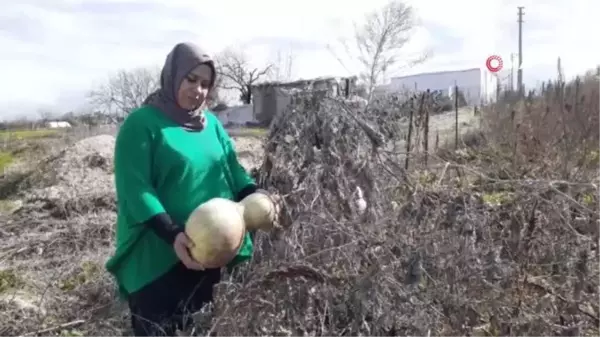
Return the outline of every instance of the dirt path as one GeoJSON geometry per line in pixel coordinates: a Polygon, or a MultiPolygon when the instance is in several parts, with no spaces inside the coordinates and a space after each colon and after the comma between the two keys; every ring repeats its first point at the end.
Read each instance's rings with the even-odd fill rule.
{"type": "Polygon", "coordinates": [[[263,152],[262,144],[263,138],[254,136],[231,136],[235,143],[235,145],[238,155],[239,160],[244,168],[249,171],[254,168],[260,165],[261,163],[263,152]]]}
{"type": "MultiPolygon", "coordinates": [[[[434,139],[437,130],[440,134],[440,138],[444,138],[447,140],[453,141],[453,137],[455,128],[455,112],[451,111],[438,115],[432,117],[430,121],[430,135],[433,135],[434,139]]],[[[478,127],[478,117],[474,115],[472,107],[466,107],[459,109],[458,122],[459,134],[463,134],[472,129],[478,127]]]]}
{"type": "MultiPolygon", "coordinates": [[[[456,115],[454,111],[450,111],[442,114],[436,115],[430,117],[429,136],[429,143],[430,151],[434,149],[437,134],[439,134],[439,147],[443,146],[444,143],[448,143],[452,144],[454,142],[456,115]]],[[[469,107],[459,109],[458,120],[458,124],[459,134],[464,134],[470,130],[475,129],[479,127],[479,118],[473,114],[473,108],[469,107]]],[[[397,151],[402,150],[403,153],[407,143],[403,140],[399,140],[395,145],[397,151]]],[[[407,134],[408,130],[408,121],[407,119],[402,122],[401,127],[407,134]]],[[[413,145],[415,134],[413,129],[413,131],[413,145]]],[[[422,139],[418,142],[422,143],[422,139]]],[[[390,145],[390,150],[393,148],[390,145]]],[[[422,138],[422,134],[419,136],[422,138]]]]}

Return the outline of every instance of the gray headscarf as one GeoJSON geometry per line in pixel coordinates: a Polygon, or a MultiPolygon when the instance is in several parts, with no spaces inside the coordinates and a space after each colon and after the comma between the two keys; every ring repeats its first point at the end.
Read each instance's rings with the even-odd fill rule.
{"type": "Polygon", "coordinates": [[[162,69],[160,80],[160,88],[151,94],[144,100],[143,104],[156,107],[168,117],[185,128],[196,130],[200,130],[204,128],[205,120],[203,113],[200,109],[191,111],[181,108],[177,103],[177,92],[182,82],[189,72],[201,64],[207,64],[213,69],[213,77],[211,81],[210,88],[214,85],[216,76],[214,63],[208,54],[192,43],[178,43],[167,56],[165,63],[162,69]]]}

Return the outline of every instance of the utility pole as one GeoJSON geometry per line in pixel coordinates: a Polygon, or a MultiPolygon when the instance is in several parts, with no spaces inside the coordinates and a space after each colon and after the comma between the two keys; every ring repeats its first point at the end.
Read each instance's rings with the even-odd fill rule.
{"type": "Polygon", "coordinates": [[[522,33],[523,15],[524,15],[523,11],[524,7],[519,5],[518,10],[518,69],[517,73],[518,91],[520,96],[522,97],[524,92],[523,87],[523,73],[522,64],[523,60],[522,47],[522,33]]]}
{"type": "Polygon", "coordinates": [[[510,56],[511,64],[511,68],[509,80],[510,91],[512,92],[515,90],[514,85],[514,63],[515,53],[511,53],[510,56]]]}

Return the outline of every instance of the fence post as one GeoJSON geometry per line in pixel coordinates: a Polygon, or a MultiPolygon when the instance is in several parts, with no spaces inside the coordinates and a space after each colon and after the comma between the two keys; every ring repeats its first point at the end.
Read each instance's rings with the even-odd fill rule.
{"type": "Polygon", "coordinates": [[[454,92],[454,96],[455,116],[455,150],[458,149],[458,138],[459,140],[458,133],[459,135],[458,127],[459,127],[458,123],[459,117],[458,119],[459,114],[458,101],[458,87],[459,86],[455,85],[454,92]]]}
{"type": "Polygon", "coordinates": [[[408,129],[408,133],[406,143],[405,165],[405,170],[408,170],[409,164],[409,159],[411,151],[411,142],[413,127],[413,119],[415,107],[414,100],[414,98],[411,98],[411,105],[409,118],[408,129]]]}
{"type": "MultiPolygon", "coordinates": [[[[429,119],[430,115],[429,106],[428,104],[426,107],[425,105],[425,113],[424,134],[423,142],[424,150],[424,164],[427,169],[428,164],[428,160],[429,140],[429,119]]],[[[429,104],[430,96],[430,91],[428,88],[426,92],[428,102],[429,104]]]]}

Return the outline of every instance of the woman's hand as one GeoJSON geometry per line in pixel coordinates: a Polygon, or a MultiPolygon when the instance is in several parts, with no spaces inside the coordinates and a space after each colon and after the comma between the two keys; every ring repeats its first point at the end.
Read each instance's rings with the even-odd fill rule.
{"type": "Polygon", "coordinates": [[[180,232],[175,238],[173,245],[176,254],[181,261],[188,269],[197,270],[204,270],[205,268],[198,262],[193,259],[189,253],[189,249],[193,248],[194,244],[184,232],[180,232]]]}
{"type": "Polygon", "coordinates": [[[270,198],[273,203],[275,207],[275,215],[274,224],[275,226],[279,226],[279,221],[280,221],[279,217],[281,210],[283,202],[283,198],[277,193],[270,193],[267,191],[262,189],[258,189],[257,192],[260,193],[266,194],[270,198]]]}

